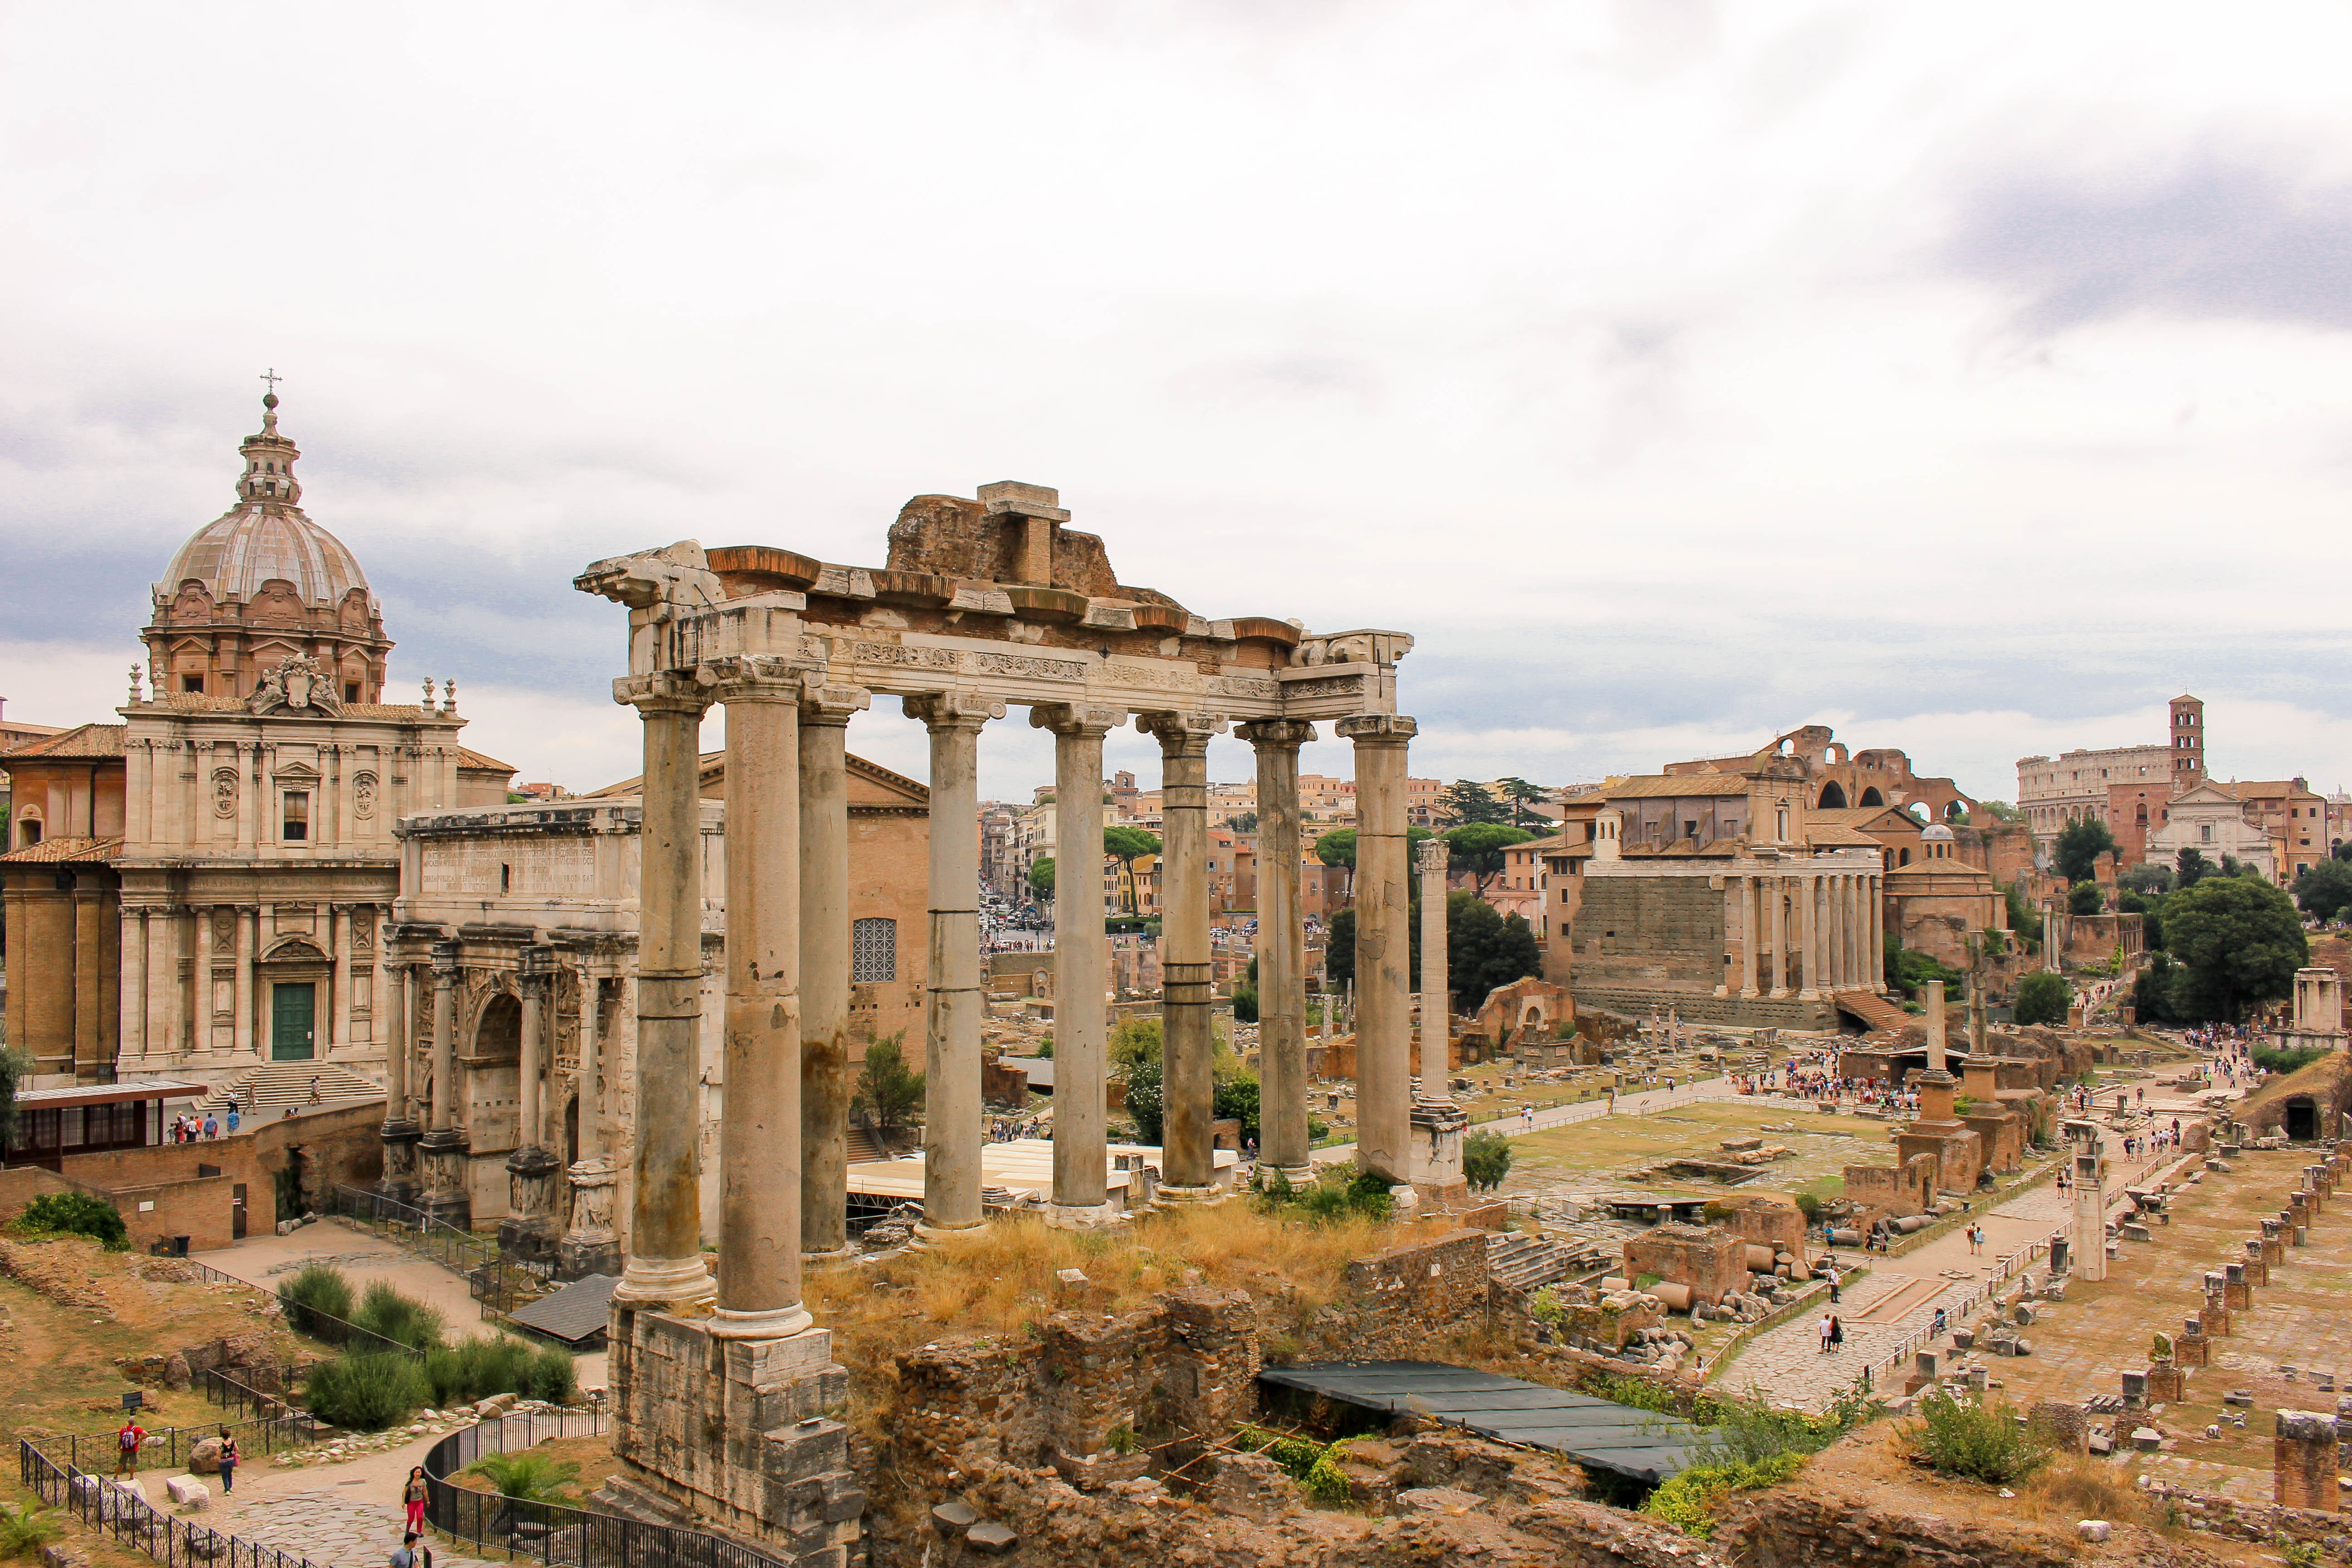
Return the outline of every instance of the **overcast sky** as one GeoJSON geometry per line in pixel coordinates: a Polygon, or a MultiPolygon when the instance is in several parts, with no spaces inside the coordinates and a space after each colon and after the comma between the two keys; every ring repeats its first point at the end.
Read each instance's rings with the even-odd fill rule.
{"type": "MultiPolygon", "coordinates": [[[[904,500],[1009,479],[1055,486],[1121,574],[1201,612],[1412,631],[1401,703],[1422,721],[1413,773],[1563,783],[1752,746],[1809,721],[2007,799],[2022,753],[2160,740],[2168,697],[2204,697],[2218,774],[2352,783],[2343,559],[2352,497],[2352,15],[2340,5],[1384,5],[1360,0],[691,5],[12,5],[0,12],[0,691],[11,718],[62,724],[111,717],[155,579],[183,538],[226,509],[266,367],[277,368],[311,515],[353,547],[383,604],[398,700],[425,675],[457,678],[470,744],[578,789],[636,772],[635,720],[608,699],[625,658],[622,611],[568,586],[589,559],[685,537],[876,564],[904,500]]],[[[1050,746],[1015,715],[983,739],[983,791],[1013,799],[1051,780],[1050,746]]],[[[852,746],[919,775],[922,731],[893,711],[861,716],[852,746]]],[[[1111,760],[1156,777],[1156,747],[1129,732],[1111,760]]],[[[1225,739],[1213,776],[1246,777],[1247,747],[1225,739]]],[[[1345,745],[1324,741],[1307,767],[1346,772],[1345,745]]]]}

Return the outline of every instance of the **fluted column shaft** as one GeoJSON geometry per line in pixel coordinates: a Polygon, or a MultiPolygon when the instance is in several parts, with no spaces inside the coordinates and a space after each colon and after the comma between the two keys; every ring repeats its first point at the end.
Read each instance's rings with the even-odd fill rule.
{"type": "Polygon", "coordinates": [[[821,688],[804,694],[800,712],[799,751],[801,1006],[801,1246],[805,1258],[846,1255],[846,1125],[850,1095],[848,1068],[853,931],[848,899],[848,815],[845,733],[851,715],[871,700],[861,688],[821,688]]]}
{"type": "Polygon", "coordinates": [[[526,975],[520,982],[520,1017],[518,1149],[543,1148],[544,1136],[542,1078],[544,1068],[543,1024],[544,982],[541,977],[526,975]]]}
{"type": "Polygon", "coordinates": [[[1313,725],[1289,721],[1260,721],[1242,725],[1236,732],[1255,748],[1258,824],[1258,985],[1261,1058],[1260,1159],[1298,1182],[1312,1177],[1307,1094],[1305,1008],[1305,937],[1300,883],[1302,857],[1298,793],[1299,747],[1316,737],[1313,725]]]}
{"type": "Polygon", "coordinates": [[[1785,875],[1776,874],[1765,879],[1766,894],[1769,900],[1770,943],[1772,957],[1768,995],[1777,997],[1786,995],[1789,976],[1788,948],[1789,934],[1788,902],[1789,879],[1785,875]]]}
{"type": "Polygon", "coordinates": [[[1032,710],[1032,723],[1055,736],[1055,878],[1054,984],[1055,1121],[1053,1139],[1053,1196],[1045,1219],[1049,1226],[1076,1228],[1108,1222],[1106,1076],[1108,942],[1099,893],[1103,849],[1103,749],[1105,733],[1125,717],[1117,710],[1044,706],[1032,710]]]}
{"type": "Polygon", "coordinates": [[[943,693],[904,700],[904,711],[929,728],[931,833],[929,839],[929,962],[926,1032],[925,1211],[920,1231],[928,1240],[976,1227],[983,1222],[981,1174],[982,1110],[980,1056],[983,1002],[978,923],[977,749],[980,731],[990,718],[1003,716],[1003,704],[967,695],[943,693]]]}
{"type": "Polygon", "coordinates": [[[702,877],[698,734],[709,696],[689,679],[657,674],[644,679],[643,694],[634,699],[643,727],[644,773],[640,852],[640,918],[631,1207],[625,1268],[614,1299],[622,1305],[699,1314],[714,1292],[701,1251],[700,1179],[700,1020],[702,877]]]}
{"type": "Polygon", "coordinates": [[[717,695],[725,705],[727,734],[727,990],[720,1147],[719,1243],[714,1336],[747,1339],[781,1338],[811,1325],[802,1303],[800,921],[802,898],[798,749],[801,682],[781,658],[761,657],[712,660],[717,695]]]}
{"type": "Polygon", "coordinates": [[[1406,801],[1407,747],[1416,727],[1412,719],[1399,715],[1370,715],[1341,720],[1335,731],[1353,742],[1358,819],[1356,965],[1359,1164],[1365,1171],[1398,1185],[1410,1181],[1410,963],[1406,801]]]}
{"type": "Polygon", "coordinates": [[[1215,722],[1190,714],[1162,713],[1140,716],[1138,726],[1159,739],[1161,749],[1162,852],[1160,860],[1163,1089],[1162,1200],[1174,1202],[1214,1196],[1213,983],[1209,913],[1206,752],[1215,722]]]}
{"type": "Polygon", "coordinates": [[[432,969],[434,994],[430,1131],[438,1134],[453,1130],[452,1110],[455,1069],[455,989],[457,973],[454,943],[437,944],[432,969]]]}
{"type": "Polygon", "coordinates": [[[1451,1005],[1448,971],[1447,877],[1450,851],[1444,840],[1433,838],[1423,841],[1415,851],[1421,904],[1421,1043],[1420,1075],[1426,1080],[1442,1078],[1449,1070],[1451,1005]]]}

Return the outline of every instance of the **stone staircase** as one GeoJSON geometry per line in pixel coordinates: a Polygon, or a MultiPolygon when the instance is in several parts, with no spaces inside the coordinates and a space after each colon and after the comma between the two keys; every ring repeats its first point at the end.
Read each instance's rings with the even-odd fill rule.
{"type": "Polygon", "coordinates": [[[1838,1010],[1855,1019],[1868,1030],[1899,1030],[1916,1022],[1896,1002],[1866,991],[1843,991],[1832,994],[1838,1010]]]}
{"type": "Polygon", "coordinates": [[[851,1124],[846,1130],[846,1163],[856,1163],[881,1161],[889,1157],[876,1134],[867,1129],[851,1124]]]}
{"type": "Polygon", "coordinates": [[[211,1093],[198,1102],[199,1111],[226,1112],[233,1090],[247,1116],[282,1111],[285,1107],[309,1109],[311,1079],[317,1079],[321,1106],[340,1105],[358,1100],[386,1099],[387,1090],[382,1085],[339,1065],[311,1061],[262,1063],[214,1083],[211,1093]]]}
{"type": "Polygon", "coordinates": [[[1488,1236],[1487,1266],[1491,1277],[1517,1290],[1531,1291],[1570,1277],[1580,1251],[1553,1239],[1518,1232],[1503,1232],[1488,1236]]]}

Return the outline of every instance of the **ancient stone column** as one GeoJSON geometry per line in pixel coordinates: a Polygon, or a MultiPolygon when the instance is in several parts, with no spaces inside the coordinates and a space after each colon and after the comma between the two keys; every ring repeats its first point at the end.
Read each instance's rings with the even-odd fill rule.
{"type": "Polygon", "coordinates": [[[1810,999],[1820,996],[1824,991],[1825,949],[1821,911],[1822,879],[1817,873],[1807,872],[1795,882],[1801,898],[1802,983],[1800,994],[1810,999]]]}
{"type": "Polygon", "coordinates": [[[1434,1079],[1442,1085],[1450,1066],[1451,1003],[1448,973],[1446,883],[1450,849],[1443,839],[1433,838],[1421,842],[1416,850],[1422,907],[1422,1045],[1420,1072],[1425,1081],[1434,1079]]]}
{"type": "Polygon", "coordinates": [[[1300,886],[1302,855],[1298,796],[1299,747],[1316,737],[1313,725],[1291,721],[1259,721],[1242,725],[1236,732],[1255,749],[1257,780],[1259,908],[1257,952],[1261,1065],[1261,1162],[1283,1172],[1295,1184],[1313,1178],[1307,1095],[1305,1012],[1305,937],[1300,886]]]}
{"type": "Polygon", "coordinates": [[[771,1341],[801,1331],[813,1321],[802,1303],[800,931],[799,676],[779,657],[741,657],[710,662],[727,723],[727,990],[721,1122],[719,1272],[711,1332],[717,1338],[771,1341]]]}
{"type": "MultiPolygon", "coordinates": [[[[544,1145],[543,1095],[544,1051],[543,1021],[545,975],[526,971],[520,979],[520,1031],[518,1148],[531,1148],[544,1145]]],[[[543,949],[526,949],[525,961],[543,949]]]]}
{"type": "Polygon", "coordinates": [[[1832,993],[1847,986],[1848,932],[1846,896],[1848,878],[1841,873],[1832,873],[1825,879],[1826,892],[1828,963],[1824,988],[1832,993]]]}
{"type": "Polygon", "coordinates": [[[640,851],[640,919],[631,1215],[623,1278],[613,1295],[616,1305],[698,1317],[715,1290],[701,1252],[700,1176],[700,1021],[702,871],[698,733],[709,696],[690,679],[664,673],[632,679],[626,687],[643,724],[644,774],[640,851]]]}
{"type": "Polygon", "coordinates": [[[1408,744],[1417,727],[1412,718],[1400,715],[1364,715],[1339,721],[1335,732],[1353,742],[1357,797],[1356,948],[1358,1104],[1358,1161],[1362,1170],[1399,1185],[1411,1182],[1408,884],[1405,795],[1408,744]]]}
{"type": "Polygon", "coordinates": [[[522,950],[520,984],[521,1011],[518,1145],[506,1162],[509,1178],[509,1212],[499,1226],[499,1242],[504,1251],[537,1258],[551,1254],[557,1243],[555,1174],[561,1163],[546,1147],[542,1076],[546,1064],[545,997],[553,970],[553,950],[536,944],[522,950]]]}
{"type": "Polygon", "coordinates": [[[456,990],[458,974],[459,945],[454,942],[436,943],[432,949],[433,1009],[432,1068],[429,1128],[416,1145],[424,1176],[420,1205],[429,1215],[465,1229],[470,1219],[470,1196],[464,1184],[465,1140],[454,1126],[453,1110],[456,1091],[456,990]]]}
{"type": "MultiPolygon", "coordinates": [[[[413,1202],[417,1191],[416,1145],[422,1132],[414,1118],[412,1100],[412,1065],[415,1054],[415,984],[414,966],[403,963],[386,966],[387,998],[390,1007],[384,1036],[387,1074],[386,1118],[379,1131],[383,1148],[383,1173],[376,1189],[386,1197],[403,1204],[413,1202]]],[[[236,917],[242,928],[243,913],[239,911],[236,917]]]]}
{"type": "Polygon", "coordinates": [[[1884,994],[1885,989],[1884,951],[1884,901],[1881,892],[1881,878],[1875,873],[1864,876],[1864,891],[1867,919],[1865,922],[1865,966],[1868,978],[1867,988],[1874,994],[1884,994]]]}
{"type": "Polygon", "coordinates": [[[605,1139],[600,1010],[602,980],[583,965],[579,973],[579,1089],[581,1130],[579,1157],[566,1172],[571,1192],[569,1226],[558,1245],[558,1278],[570,1280],[593,1274],[616,1274],[621,1267],[617,1237],[613,1226],[614,1198],[618,1178],[605,1139]]]}
{"type": "Polygon", "coordinates": [[[868,706],[870,696],[862,687],[819,687],[804,691],[800,712],[799,775],[800,812],[802,1249],[808,1261],[843,1259],[854,1254],[846,1235],[846,1123],[851,1095],[848,1066],[853,953],[848,888],[849,840],[845,731],[853,713],[868,706]]]}
{"type": "Polygon", "coordinates": [[[1082,1228],[1107,1224],[1112,1219],[1107,1184],[1107,1017],[1105,974],[1110,960],[1098,889],[1104,856],[1103,736],[1126,717],[1118,708],[1034,707],[1030,721],[1055,735],[1056,896],[1055,900],[1053,1193],[1044,1219],[1052,1227],[1082,1228]]]}
{"type": "Polygon", "coordinates": [[[1741,874],[1738,879],[1741,920],[1742,969],[1741,996],[1752,998],[1760,994],[1762,922],[1761,879],[1752,874],[1741,874]]]}
{"type": "Polygon", "coordinates": [[[1003,712],[1003,703],[970,694],[940,693],[904,699],[904,713],[927,724],[929,740],[930,822],[929,859],[929,971],[926,1032],[925,1215],[919,1231],[927,1240],[940,1238],[982,1225],[981,1167],[982,1113],[980,1054],[983,1003],[977,904],[979,865],[978,835],[961,826],[977,821],[977,742],[982,726],[1003,712]]]}
{"type": "Polygon", "coordinates": [[[1771,961],[1768,995],[1773,998],[1787,997],[1789,974],[1788,950],[1790,929],[1788,896],[1790,879],[1784,875],[1774,875],[1765,879],[1766,895],[1769,901],[1769,918],[1771,961]]]}
{"type": "Polygon", "coordinates": [[[1161,939],[1164,1127],[1160,1199],[1167,1203],[1210,1201],[1218,1196],[1213,1163],[1212,1009],[1213,983],[1209,913],[1206,752],[1210,737],[1223,722],[1187,712],[1139,715],[1138,727],[1160,740],[1162,760],[1161,939]]]}

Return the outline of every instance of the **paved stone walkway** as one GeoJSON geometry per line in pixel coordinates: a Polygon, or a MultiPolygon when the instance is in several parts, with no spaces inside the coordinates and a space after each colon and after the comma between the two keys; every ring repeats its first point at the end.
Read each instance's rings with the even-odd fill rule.
{"type": "MultiPolygon", "coordinates": [[[[371,1500],[330,1488],[299,1492],[261,1501],[243,1510],[230,1528],[239,1538],[305,1558],[320,1568],[383,1568],[402,1540],[404,1514],[399,1505],[371,1500]]],[[[478,1561],[461,1556],[434,1545],[436,1568],[478,1568],[478,1561]]]]}

